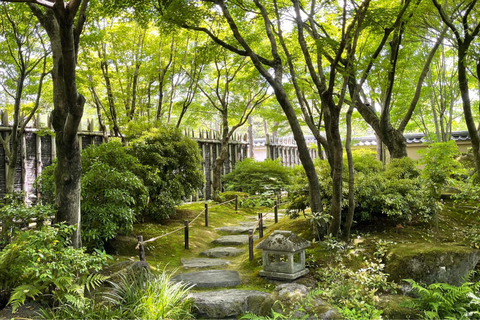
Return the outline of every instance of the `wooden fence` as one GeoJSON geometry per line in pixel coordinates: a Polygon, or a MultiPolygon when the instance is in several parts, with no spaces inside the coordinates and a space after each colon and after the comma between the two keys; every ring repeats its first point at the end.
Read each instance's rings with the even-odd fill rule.
{"type": "MultiPolygon", "coordinates": [[[[34,181],[40,174],[45,167],[50,165],[56,157],[56,153],[54,137],[50,132],[48,126],[42,125],[38,118],[31,122],[31,126],[26,128],[25,132],[21,138],[21,144],[15,175],[15,191],[25,191],[27,203],[34,203],[38,197],[37,192],[34,187],[34,181]]],[[[210,199],[212,191],[211,187],[214,161],[219,153],[220,149],[219,133],[211,131],[201,131],[196,133],[192,130],[186,130],[185,134],[189,137],[197,141],[203,158],[202,165],[205,176],[205,184],[199,192],[200,198],[206,199],[210,199]]],[[[237,162],[242,160],[247,157],[248,144],[245,136],[235,135],[231,140],[229,144],[229,153],[228,158],[223,167],[222,173],[225,174],[232,170],[237,162]]],[[[98,145],[104,142],[105,138],[102,131],[94,131],[94,125],[93,121],[87,120],[87,130],[80,129],[78,135],[79,144],[81,149],[85,148],[92,144],[98,145]]],[[[7,163],[3,146],[0,144],[0,199],[6,194],[6,169],[7,163]]],[[[9,123],[5,112],[0,112],[1,121],[0,128],[0,133],[4,139],[12,131],[12,127],[9,123]]]]}

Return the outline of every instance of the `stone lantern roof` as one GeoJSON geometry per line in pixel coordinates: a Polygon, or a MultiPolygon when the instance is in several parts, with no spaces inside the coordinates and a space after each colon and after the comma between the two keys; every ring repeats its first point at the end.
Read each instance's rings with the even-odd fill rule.
{"type": "Polygon", "coordinates": [[[258,249],[268,250],[272,251],[293,252],[297,252],[306,248],[310,246],[310,242],[302,238],[296,234],[290,231],[279,230],[275,230],[271,235],[259,243],[256,247],[258,249]]]}

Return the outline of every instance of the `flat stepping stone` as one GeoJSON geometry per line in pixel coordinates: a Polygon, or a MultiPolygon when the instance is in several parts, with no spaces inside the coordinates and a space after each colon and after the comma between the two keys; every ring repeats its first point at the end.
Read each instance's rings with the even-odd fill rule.
{"type": "MultiPolygon", "coordinates": [[[[249,235],[230,235],[226,236],[223,236],[213,241],[212,243],[216,244],[227,245],[239,245],[248,244],[249,240],[249,235]]],[[[258,239],[258,236],[254,235],[254,240],[258,239]]]]}
{"type": "Polygon", "coordinates": [[[254,227],[242,226],[228,226],[226,227],[215,228],[216,231],[227,232],[227,233],[236,234],[248,233],[250,228],[251,229],[254,227]]]}
{"type": "Polygon", "coordinates": [[[248,311],[257,314],[259,313],[263,302],[271,295],[269,293],[251,290],[243,290],[230,289],[225,290],[202,292],[196,292],[189,295],[193,300],[195,305],[195,314],[198,318],[217,319],[236,318],[239,316],[243,315],[248,311]]]}
{"type": "Polygon", "coordinates": [[[200,255],[209,257],[218,258],[234,256],[236,256],[246,251],[243,249],[236,248],[232,247],[215,247],[217,248],[212,248],[204,251],[200,253],[200,255]]]}
{"type": "MultiPolygon", "coordinates": [[[[248,227],[249,229],[253,229],[257,224],[257,222],[249,222],[245,221],[243,222],[239,222],[240,225],[244,227],[248,227]]],[[[265,230],[266,226],[265,223],[263,223],[263,227],[265,230]]]]}
{"type": "Polygon", "coordinates": [[[228,287],[234,287],[240,284],[241,281],[239,273],[237,271],[225,270],[207,270],[196,272],[186,273],[178,275],[172,278],[173,281],[178,282],[183,282],[196,286],[194,287],[203,288],[228,287]]]}
{"type": "MultiPolygon", "coordinates": [[[[273,221],[274,219],[274,215],[275,214],[271,213],[266,216],[264,216],[262,220],[273,221]]],[[[277,215],[279,220],[285,216],[285,214],[279,212],[277,215]]],[[[251,216],[247,219],[258,220],[258,216],[251,216]]]]}
{"type": "Polygon", "coordinates": [[[226,260],[221,259],[200,258],[196,258],[192,259],[181,259],[181,262],[184,268],[203,268],[212,267],[223,266],[227,265],[231,262],[226,260]]]}

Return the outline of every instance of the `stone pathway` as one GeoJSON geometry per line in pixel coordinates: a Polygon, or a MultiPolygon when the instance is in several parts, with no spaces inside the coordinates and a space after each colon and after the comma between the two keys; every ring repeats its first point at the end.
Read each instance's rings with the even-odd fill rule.
{"type": "MultiPolygon", "coordinates": [[[[233,317],[237,317],[244,314],[248,311],[257,313],[261,303],[269,294],[263,292],[250,290],[238,290],[230,289],[205,292],[195,292],[191,294],[196,306],[196,316],[201,318],[218,319],[233,317]]],[[[222,227],[214,229],[218,232],[230,234],[219,237],[219,238],[211,242],[218,247],[211,248],[200,253],[204,258],[182,259],[182,265],[186,268],[216,268],[226,266],[231,262],[223,258],[236,256],[247,251],[248,239],[248,234],[249,230],[254,228],[256,222],[248,221],[244,221],[235,226],[222,227]]],[[[171,279],[174,281],[185,282],[197,288],[230,288],[238,286],[241,282],[241,277],[237,271],[231,270],[213,269],[180,274],[171,279]]],[[[254,240],[258,239],[258,235],[254,235],[254,240]]]]}

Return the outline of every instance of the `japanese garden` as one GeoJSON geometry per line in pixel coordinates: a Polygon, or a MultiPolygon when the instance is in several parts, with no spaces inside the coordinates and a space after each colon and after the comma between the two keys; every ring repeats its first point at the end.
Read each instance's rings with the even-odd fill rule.
{"type": "Polygon", "coordinates": [[[108,0],[0,0],[0,319],[480,319],[480,5],[477,0],[309,0],[108,0]]]}

